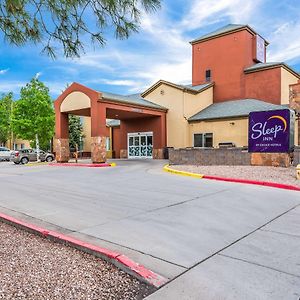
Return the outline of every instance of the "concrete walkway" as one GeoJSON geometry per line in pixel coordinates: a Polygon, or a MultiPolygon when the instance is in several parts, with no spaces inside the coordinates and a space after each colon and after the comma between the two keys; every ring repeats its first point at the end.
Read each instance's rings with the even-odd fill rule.
{"type": "Polygon", "coordinates": [[[58,230],[64,233],[110,249],[119,251],[156,272],[170,279],[170,282],[147,299],[160,299],[300,299],[300,193],[271,188],[203,180],[173,175],[163,172],[161,168],[165,161],[143,161],[117,161],[117,167],[109,168],[87,168],[32,166],[17,166],[6,163],[0,163],[0,211],[48,228],[58,230]]]}

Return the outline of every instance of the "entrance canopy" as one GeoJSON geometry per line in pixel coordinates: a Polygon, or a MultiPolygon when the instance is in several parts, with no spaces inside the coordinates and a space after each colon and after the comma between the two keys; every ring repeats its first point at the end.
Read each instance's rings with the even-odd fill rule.
{"type": "Polygon", "coordinates": [[[119,139],[118,143],[123,154],[122,156],[128,156],[128,141],[127,137],[128,133],[153,132],[153,158],[162,158],[163,149],[166,145],[166,115],[167,109],[142,98],[139,94],[124,96],[97,91],[76,83],[74,83],[62,93],[54,103],[55,107],[56,123],[55,138],[56,136],[56,157],[57,161],[64,162],[68,161],[69,157],[68,122],[68,114],[91,117],[91,156],[93,162],[104,162],[106,159],[106,143],[105,141],[107,136],[106,119],[116,119],[121,121],[119,139]]]}

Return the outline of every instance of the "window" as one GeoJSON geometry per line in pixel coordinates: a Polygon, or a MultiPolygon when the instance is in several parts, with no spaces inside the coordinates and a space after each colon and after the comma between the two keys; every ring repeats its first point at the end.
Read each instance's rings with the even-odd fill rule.
{"type": "Polygon", "coordinates": [[[106,137],[106,151],[110,151],[111,150],[110,147],[110,137],[106,137]]]}
{"type": "Polygon", "coordinates": [[[194,134],[194,147],[213,147],[213,133],[202,133],[200,134],[194,134]]]}
{"type": "Polygon", "coordinates": [[[21,143],[21,149],[24,149],[25,148],[25,144],[23,143],[21,143]]]}
{"type": "Polygon", "coordinates": [[[211,80],[211,70],[209,69],[210,70],[206,70],[205,73],[205,80],[208,82],[212,81],[211,80]]]}

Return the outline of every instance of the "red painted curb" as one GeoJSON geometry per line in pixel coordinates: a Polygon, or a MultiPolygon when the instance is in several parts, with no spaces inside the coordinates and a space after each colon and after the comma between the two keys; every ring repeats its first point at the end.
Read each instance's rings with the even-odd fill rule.
{"type": "Polygon", "coordinates": [[[217,176],[204,175],[203,178],[206,179],[222,181],[232,182],[248,184],[265,186],[272,187],[289,190],[300,191],[300,188],[292,185],[289,185],[277,183],[262,181],[251,180],[234,178],[219,177],[217,176]]]}
{"type": "Polygon", "coordinates": [[[73,167],[111,167],[111,164],[106,163],[102,163],[98,164],[97,163],[93,164],[73,163],[51,163],[47,165],[52,166],[56,166],[73,167]]]}
{"type": "Polygon", "coordinates": [[[47,230],[41,227],[19,220],[15,218],[2,213],[0,213],[0,220],[13,225],[18,226],[49,239],[55,240],[75,247],[76,248],[94,255],[102,257],[104,259],[106,259],[115,265],[120,267],[129,273],[137,275],[137,278],[142,280],[147,283],[157,288],[165,284],[168,280],[160,275],[157,274],[147,269],[143,266],[133,261],[126,256],[114,251],[87,243],[82,241],[51,230],[47,230]]]}

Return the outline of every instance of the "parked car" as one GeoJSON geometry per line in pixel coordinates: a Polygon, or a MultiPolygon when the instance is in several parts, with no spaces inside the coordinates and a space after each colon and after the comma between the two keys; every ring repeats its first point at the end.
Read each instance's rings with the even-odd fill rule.
{"type": "Polygon", "coordinates": [[[0,161],[8,161],[10,160],[10,156],[12,152],[11,150],[5,147],[0,147],[0,161]]]}
{"type": "MultiPolygon", "coordinates": [[[[16,164],[26,164],[31,161],[37,161],[37,151],[34,149],[23,149],[19,150],[13,151],[10,157],[10,160],[16,164]]],[[[51,153],[45,152],[41,150],[40,151],[40,160],[44,162],[45,161],[50,162],[54,160],[54,155],[51,153]]]]}

